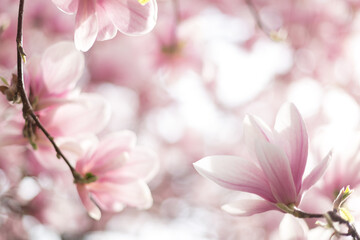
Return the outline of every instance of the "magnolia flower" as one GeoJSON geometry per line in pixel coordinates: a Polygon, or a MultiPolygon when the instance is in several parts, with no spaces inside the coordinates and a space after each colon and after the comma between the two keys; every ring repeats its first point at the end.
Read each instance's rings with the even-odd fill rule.
{"type": "Polygon", "coordinates": [[[154,27],[157,19],[157,5],[156,0],[73,0],[53,0],[54,4],[62,11],[69,14],[76,14],[75,30],[75,34],[74,38],[77,49],[84,51],[89,50],[96,40],[101,41],[111,39],[115,37],[117,30],[128,35],[138,35],[147,33],[154,27]]]}
{"type": "Polygon", "coordinates": [[[102,216],[98,206],[103,210],[116,212],[121,210],[127,205],[143,209],[151,207],[153,200],[149,189],[146,183],[156,174],[158,167],[158,163],[156,155],[147,149],[135,147],[136,137],[132,132],[126,131],[111,134],[107,136],[100,142],[95,143],[87,152],[76,164],[76,170],[83,178],[84,182],[77,182],[77,189],[81,200],[91,217],[98,220],[102,216]]]}
{"type": "Polygon", "coordinates": [[[63,42],[59,42],[48,47],[44,52],[41,57],[36,56],[29,59],[29,62],[26,66],[24,79],[27,91],[29,91],[29,99],[35,111],[42,110],[49,107],[51,108],[59,104],[70,101],[68,99],[71,95],[78,94],[78,90],[75,88],[77,84],[84,72],[85,62],[83,53],[77,51],[73,43],[69,41],[65,41],[63,42]]]}
{"type": "Polygon", "coordinates": [[[330,154],[320,162],[303,181],[303,176],[306,165],[308,152],[308,137],[305,125],[301,116],[296,108],[293,104],[285,104],[281,109],[277,115],[274,129],[271,129],[259,119],[254,116],[249,115],[245,117],[244,124],[244,136],[246,144],[256,154],[256,162],[236,156],[212,156],[206,157],[194,163],[194,166],[199,173],[220,185],[226,188],[256,194],[263,199],[242,200],[222,206],[224,210],[232,214],[243,216],[248,216],[257,213],[273,210],[278,210],[286,212],[299,204],[304,191],[310,188],[321,176],[324,172],[326,168],[330,154]]]}

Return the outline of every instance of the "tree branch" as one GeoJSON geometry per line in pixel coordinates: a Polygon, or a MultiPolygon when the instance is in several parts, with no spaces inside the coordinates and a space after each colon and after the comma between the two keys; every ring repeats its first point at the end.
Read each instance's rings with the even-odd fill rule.
{"type": "Polygon", "coordinates": [[[24,4],[24,0],[20,0],[19,6],[18,19],[17,35],[16,39],[17,47],[17,79],[18,77],[17,84],[17,91],[20,95],[23,106],[22,113],[23,111],[23,117],[26,122],[34,123],[45,135],[49,141],[50,141],[54,148],[58,157],[63,159],[70,169],[72,174],[74,178],[74,182],[78,182],[82,179],[81,175],[72,167],[70,163],[61,151],[55,142],[54,139],[41,123],[35,113],[27,96],[25,89],[23,69],[23,65],[26,59],[26,55],[23,48],[23,22],[24,4]]]}

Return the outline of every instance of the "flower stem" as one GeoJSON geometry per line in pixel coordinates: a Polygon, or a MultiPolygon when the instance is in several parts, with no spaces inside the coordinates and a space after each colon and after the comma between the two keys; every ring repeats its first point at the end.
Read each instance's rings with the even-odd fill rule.
{"type": "Polygon", "coordinates": [[[329,220],[331,224],[331,226],[337,234],[344,236],[349,236],[353,237],[354,240],[360,240],[360,238],[359,234],[356,229],[355,226],[348,221],[344,219],[338,214],[336,210],[330,211],[324,214],[315,214],[304,212],[296,208],[295,208],[293,212],[291,214],[299,218],[327,218],[328,222],[329,220]],[[348,227],[348,232],[346,233],[341,233],[336,230],[332,224],[333,222],[337,222],[340,224],[344,224],[348,227]]]}

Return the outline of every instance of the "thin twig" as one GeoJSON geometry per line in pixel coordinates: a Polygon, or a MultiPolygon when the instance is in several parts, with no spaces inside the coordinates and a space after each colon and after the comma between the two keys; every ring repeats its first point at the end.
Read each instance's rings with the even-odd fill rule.
{"type": "Polygon", "coordinates": [[[293,215],[299,218],[323,218],[324,216],[324,214],[320,214],[314,213],[316,214],[304,212],[300,210],[296,209],[296,211],[295,209],[293,215]]]}
{"type": "Polygon", "coordinates": [[[338,222],[341,224],[346,224],[346,225],[348,228],[348,233],[342,234],[342,235],[346,236],[350,236],[354,238],[352,239],[359,240],[360,240],[360,236],[357,231],[354,225],[352,224],[348,221],[344,219],[334,211],[330,211],[327,213],[333,221],[338,222]]]}
{"type": "Polygon", "coordinates": [[[38,128],[40,128],[47,138],[50,141],[54,148],[58,157],[61,157],[69,167],[74,178],[75,183],[81,179],[80,174],[73,168],[68,160],[61,151],[55,142],[54,139],[41,123],[35,113],[28,98],[25,90],[23,68],[23,63],[25,60],[26,55],[25,55],[23,47],[23,22],[24,4],[24,0],[20,0],[19,6],[18,21],[17,35],[16,39],[17,45],[17,71],[18,77],[17,86],[17,90],[20,95],[23,106],[23,116],[26,121],[34,122],[38,128]]]}
{"type": "Polygon", "coordinates": [[[283,29],[275,30],[268,27],[264,23],[261,19],[261,18],[256,7],[252,1],[253,0],[245,0],[246,4],[248,7],[252,15],[253,16],[258,27],[264,34],[272,40],[275,41],[281,41],[285,40],[287,36],[287,32],[283,29]]]}
{"type": "Polygon", "coordinates": [[[257,9],[253,3],[252,0],[245,0],[246,3],[249,9],[255,20],[258,27],[267,35],[271,34],[270,33],[270,31],[265,25],[262,21],[259,14],[257,9]]]}

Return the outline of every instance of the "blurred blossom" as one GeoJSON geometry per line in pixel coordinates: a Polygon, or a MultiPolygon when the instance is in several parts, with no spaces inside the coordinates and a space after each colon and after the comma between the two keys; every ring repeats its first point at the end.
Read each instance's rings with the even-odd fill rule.
{"type": "Polygon", "coordinates": [[[143,3],[140,1],[135,1],[123,2],[105,0],[107,1],[68,0],[64,1],[58,0],[53,0],[53,3],[62,11],[68,14],[76,14],[75,25],[75,32],[74,39],[77,49],[84,51],[88,51],[92,46],[96,40],[101,41],[111,39],[115,37],[117,30],[125,34],[134,35],[144,34],[150,31],[155,25],[157,17],[157,5],[156,0],[150,0],[143,3]]]}
{"type": "Polygon", "coordinates": [[[40,192],[40,188],[36,181],[32,178],[28,177],[24,177],[26,178],[23,178],[19,185],[18,190],[18,196],[24,200],[28,200],[27,201],[32,199],[40,192]]]}
{"type": "Polygon", "coordinates": [[[87,150],[84,155],[76,162],[76,171],[86,180],[90,182],[80,182],[76,184],[79,195],[81,200],[91,217],[97,220],[102,216],[97,204],[102,210],[120,212],[126,205],[144,209],[150,208],[153,202],[150,190],[146,183],[153,178],[157,171],[158,162],[155,153],[145,148],[135,147],[136,136],[131,132],[126,131],[109,134],[99,142],[94,142],[94,146],[87,150]]]}

